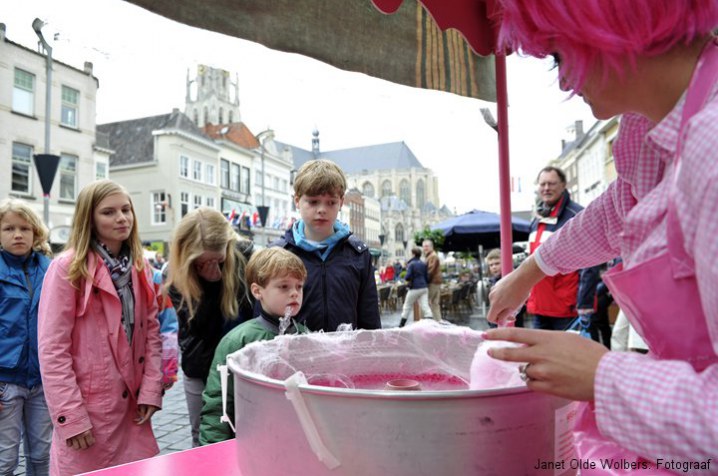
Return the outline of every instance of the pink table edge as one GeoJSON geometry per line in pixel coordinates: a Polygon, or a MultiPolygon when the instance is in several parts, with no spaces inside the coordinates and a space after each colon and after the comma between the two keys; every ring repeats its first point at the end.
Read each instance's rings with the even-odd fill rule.
{"type": "Polygon", "coordinates": [[[241,476],[237,458],[236,439],[226,441],[191,449],[158,456],[134,462],[85,473],[80,475],[109,476],[195,476],[200,467],[203,474],[230,476],[241,476]]]}

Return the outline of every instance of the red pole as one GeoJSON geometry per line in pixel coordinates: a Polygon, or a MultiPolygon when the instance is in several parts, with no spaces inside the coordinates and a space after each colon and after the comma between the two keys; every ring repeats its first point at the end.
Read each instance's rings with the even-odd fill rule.
{"type": "Polygon", "coordinates": [[[498,131],[499,149],[500,224],[501,270],[504,277],[513,270],[512,235],[511,210],[510,183],[509,148],[507,84],[506,77],[506,56],[496,53],[495,57],[498,131]]]}

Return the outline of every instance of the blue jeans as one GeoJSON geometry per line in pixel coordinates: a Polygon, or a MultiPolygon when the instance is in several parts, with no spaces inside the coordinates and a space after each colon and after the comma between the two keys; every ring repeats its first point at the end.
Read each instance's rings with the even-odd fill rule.
{"type": "Polygon", "coordinates": [[[538,315],[534,315],[534,328],[538,329],[551,330],[563,331],[569,328],[576,318],[572,317],[554,317],[538,315]]]}
{"type": "Polygon", "coordinates": [[[30,389],[22,386],[8,383],[0,383],[0,403],[3,407],[0,411],[0,476],[12,475],[17,467],[20,445],[23,440],[23,429],[27,443],[25,451],[27,474],[37,476],[45,476],[49,474],[49,457],[52,434],[52,425],[42,386],[38,385],[30,389]]]}

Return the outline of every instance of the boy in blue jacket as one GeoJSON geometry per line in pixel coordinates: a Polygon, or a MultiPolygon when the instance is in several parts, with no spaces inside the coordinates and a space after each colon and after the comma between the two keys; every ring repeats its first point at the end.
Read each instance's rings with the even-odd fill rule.
{"type": "Polygon", "coordinates": [[[19,447],[25,433],[25,455],[28,472],[39,476],[49,474],[49,455],[52,432],[52,424],[44,394],[39,367],[37,326],[38,322],[38,305],[44,277],[50,262],[51,251],[47,241],[49,233],[35,212],[24,202],[14,199],[7,199],[0,202],[0,475],[13,474],[18,464],[19,447]]]}
{"type": "Polygon", "coordinates": [[[294,201],[301,218],[285,234],[284,238],[274,242],[271,246],[281,246],[300,257],[308,272],[304,290],[304,303],[297,317],[298,321],[303,323],[312,331],[335,331],[341,323],[350,323],[353,329],[381,329],[378,301],[378,297],[371,258],[367,245],[353,235],[347,225],[337,220],[347,186],[344,173],[334,162],[319,159],[306,162],[298,171],[294,185],[294,201]]]}

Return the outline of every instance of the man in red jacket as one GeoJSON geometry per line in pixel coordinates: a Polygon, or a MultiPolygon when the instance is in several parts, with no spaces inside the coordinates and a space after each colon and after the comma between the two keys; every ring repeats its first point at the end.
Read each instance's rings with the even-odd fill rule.
{"type": "MultiPolygon", "coordinates": [[[[580,313],[589,323],[594,307],[595,290],[598,280],[598,268],[589,268],[568,274],[558,274],[554,276],[547,276],[532,288],[527,305],[527,311],[534,316],[534,328],[550,330],[566,330],[580,313]]],[[[552,234],[557,231],[568,221],[584,208],[572,201],[566,187],[566,177],[564,172],[557,167],[549,166],[541,170],[538,177],[538,188],[541,202],[537,208],[537,215],[532,222],[529,239],[531,255],[552,234]]]]}

